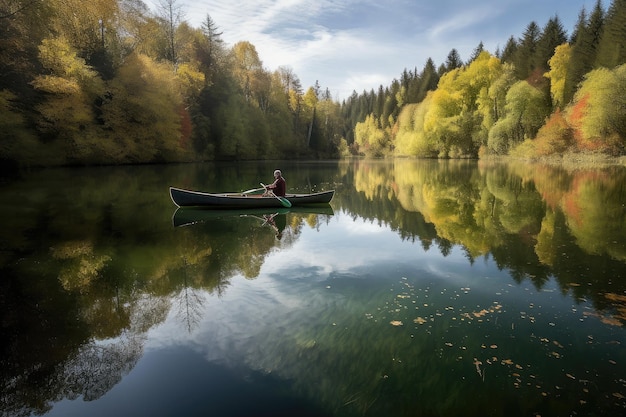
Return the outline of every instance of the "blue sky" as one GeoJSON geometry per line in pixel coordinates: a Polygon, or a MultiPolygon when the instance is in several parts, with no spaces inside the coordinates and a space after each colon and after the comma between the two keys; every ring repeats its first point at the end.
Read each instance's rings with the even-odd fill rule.
{"type": "MultiPolygon", "coordinates": [[[[510,36],[521,37],[528,24],[533,20],[542,28],[551,17],[558,16],[568,35],[573,31],[579,13],[584,6],[587,11],[593,10],[596,0],[385,0],[176,0],[184,12],[184,18],[192,27],[199,27],[209,14],[222,33],[222,38],[229,47],[240,41],[248,41],[255,46],[265,68],[272,72],[280,66],[290,67],[299,78],[305,90],[317,81],[323,89],[328,88],[335,99],[342,100],[355,91],[360,94],[364,91],[377,90],[379,85],[389,86],[394,78],[399,78],[404,69],[422,69],[427,59],[432,58],[437,66],[444,62],[451,49],[456,48],[465,61],[482,40],[486,50],[494,53],[498,47],[502,49],[510,36]]],[[[145,0],[148,5],[159,4],[159,0],[145,0]]],[[[608,7],[610,0],[603,0],[604,8],[608,7]]]]}

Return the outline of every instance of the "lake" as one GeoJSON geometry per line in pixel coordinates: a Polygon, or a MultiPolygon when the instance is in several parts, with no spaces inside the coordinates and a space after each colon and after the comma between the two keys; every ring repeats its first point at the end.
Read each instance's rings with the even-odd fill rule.
{"type": "Polygon", "coordinates": [[[1,416],[443,416],[612,416],[626,413],[626,167],[569,170],[540,165],[467,161],[359,161],[335,162],[281,162],[55,169],[29,172],[19,178],[0,182],[2,349],[0,353],[1,416]],[[282,168],[290,192],[337,190],[330,207],[270,212],[220,212],[176,209],[168,194],[168,186],[210,191],[243,191],[271,181],[274,168],[282,168]]]}

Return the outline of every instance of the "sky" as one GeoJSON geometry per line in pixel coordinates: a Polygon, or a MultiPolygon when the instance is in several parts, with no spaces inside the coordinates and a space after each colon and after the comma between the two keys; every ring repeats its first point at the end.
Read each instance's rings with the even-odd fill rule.
{"type": "MultiPolygon", "coordinates": [[[[355,91],[359,94],[391,85],[392,79],[399,79],[404,69],[421,71],[428,58],[432,58],[437,67],[444,62],[452,48],[456,49],[464,62],[482,41],[486,50],[492,53],[502,49],[510,37],[520,38],[529,23],[534,21],[542,29],[551,17],[558,16],[568,36],[572,33],[581,10],[591,11],[597,0],[307,0],[175,0],[183,13],[183,19],[193,27],[200,28],[208,14],[218,28],[226,45],[231,46],[240,41],[248,41],[254,45],[265,69],[272,72],[282,66],[291,68],[300,80],[304,91],[318,82],[323,91],[327,88],[335,100],[343,100],[355,91]]],[[[144,0],[154,11],[161,0],[144,0]]],[[[611,0],[602,0],[606,10],[611,0]]]]}

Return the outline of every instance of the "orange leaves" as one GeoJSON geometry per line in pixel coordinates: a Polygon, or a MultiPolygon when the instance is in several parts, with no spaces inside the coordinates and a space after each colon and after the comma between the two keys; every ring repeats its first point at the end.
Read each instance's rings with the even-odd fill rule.
{"type": "Polygon", "coordinates": [[[571,145],[573,138],[573,131],[561,111],[559,110],[552,114],[544,126],[539,130],[535,141],[536,151],[538,156],[543,156],[563,152],[571,145]]]}

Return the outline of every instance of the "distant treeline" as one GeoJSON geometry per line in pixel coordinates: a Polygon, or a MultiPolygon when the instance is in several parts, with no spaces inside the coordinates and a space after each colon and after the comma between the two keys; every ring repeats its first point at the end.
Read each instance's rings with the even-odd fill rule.
{"type": "Polygon", "coordinates": [[[503,49],[491,54],[485,51],[481,41],[467,62],[463,62],[455,48],[450,52],[445,63],[438,67],[429,59],[422,70],[404,71],[399,80],[393,80],[390,87],[358,95],[354,93],[342,106],[343,113],[355,130],[347,134],[346,138],[352,152],[370,156],[405,155],[427,157],[475,157],[491,154],[504,155],[509,154],[531,158],[566,152],[599,152],[624,155],[626,148],[626,0],[614,0],[606,12],[599,0],[590,14],[584,8],[569,39],[557,15],[550,19],[542,29],[534,22],[529,23],[521,38],[510,37],[503,49]]]}
{"type": "Polygon", "coordinates": [[[480,43],[466,63],[454,48],[438,69],[430,58],[421,70],[406,71],[388,87],[352,95],[340,103],[317,84],[306,89],[289,66],[267,71],[251,42],[241,41],[229,47],[224,44],[219,28],[208,13],[200,28],[192,28],[184,19],[179,0],[162,0],[155,14],[140,0],[0,0],[0,159],[5,167],[60,165],[112,164],[245,159],[330,158],[348,155],[386,156],[405,155],[428,157],[474,157],[489,154],[514,154],[529,157],[572,150],[624,154],[626,141],[626,0],[614,0],[606,12],[599,1],[589,15],[584,8],[569,39],[556,15],[542,29],[532,21],[519,40],[511,36],[503,50],[490,54],[480,43]]]}

